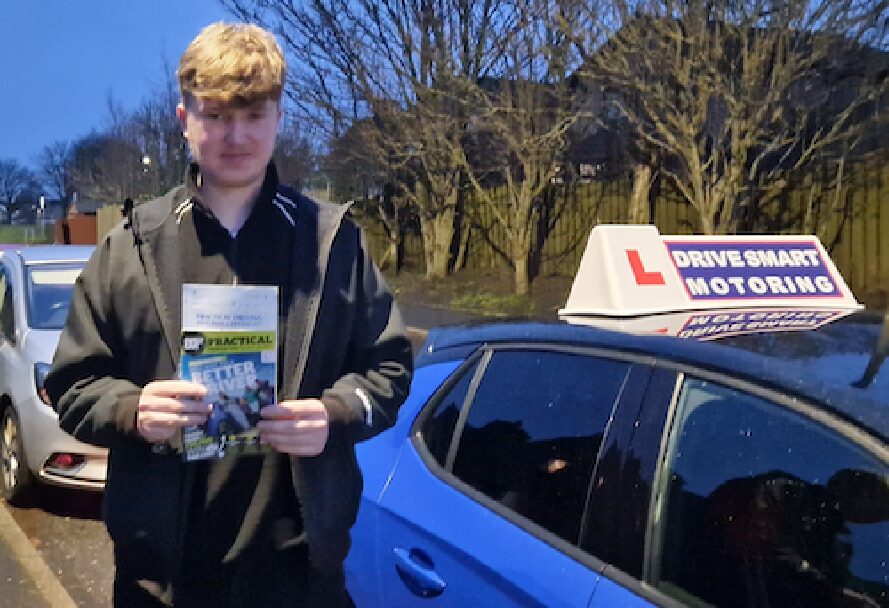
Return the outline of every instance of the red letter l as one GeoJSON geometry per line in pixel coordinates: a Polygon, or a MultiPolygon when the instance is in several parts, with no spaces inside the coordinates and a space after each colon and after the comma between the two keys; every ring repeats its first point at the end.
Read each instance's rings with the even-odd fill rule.
{"type": "Polygon", "coordinates": [[[661,272],[649,272],[645,270],[640,256],[637,250],[632,250],[628,249],[626,252],[633,274],[634,274],[637,285],[664,285],[665,281],[661,272]]]}

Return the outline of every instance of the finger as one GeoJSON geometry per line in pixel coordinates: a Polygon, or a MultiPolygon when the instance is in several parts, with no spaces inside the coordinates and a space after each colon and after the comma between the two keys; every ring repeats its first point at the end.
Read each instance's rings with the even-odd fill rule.
{"type": "Polygon", "coordinates": [[[310,448],[313,446],[319,446],[323,447],[326,443],[328,437],[326,433],[317,433],[297,434],[260,433],[260,442],[268,444],[280,450],[287,448],[310,448]]]}
{"type": "Polygon", "coordinates": [[[276,420],[260,420],[256,425],[260,432],[264,432],[276,434],[285,434],[289,433],[296,434],[302,434],[306,432],[315,432],[319,429],[327,429],[327,425],[324,420],[310,419],[276,420]]]}
{"type": "Polygon", "coordinates": [[[284,420],[262,420],[257,423],[257,426],[261,432],[278,434],[295,433],[301,433],[325,428],[329,425],[326,420],[322,418],[304,418],[306,419],[284,420]]]}
{"type": "Polygon", "coordinates": [[[159,412],[176,412],[183,409],[183,405],[179,400],[172,397],[152,396],[144,397],[139,402],[137,407],[140,412],[156,411],[159,412]]]}
{"type": "Polygon", "coordinates": [[[177,427],[167,426],[147,426],[143,424],[139,424],[137,427],[140,435],[147,441],[151,443],[165,442],[172,438],[177,431],[177,427]]]}
{"type": "Polygon", "coordinates": [[[280,405],[269,405],[261,408],[259,413],[262,418],[270,420],[273,419],[291,419],[295,417],[290,410],[280,405]]]}
{"type": "Polygon", "coordinates": [[[188,399],[182,400],[171,397],[163,397],[153,396],[139,402],[138,407],[139,411],[145,412],[149,411],[182,413],[209,413],[211,406],[201,401],[195,401],[188,399]]]}
{"type": "Polygon", "coordinates": [[[260,411],[261,415],[265,418],[287,418],[302,417],[312,415],[324,415],[326,410],[323,404],[320,400],[310,399],[304,400],[296,400],[284,401],[278,404],[263,407],[260,411]]]}
{"type": "Polygon", "coordinates": [[[203,385],[193,382],[181,380],[165,380],[152,382],[145,386],[143,392],[151,395],[173,397],[200,398],[207,394],[207,389],[203,385]]]}
{"type": "Polygon", "coordinates": [[[207,416],[204,414],[180,414],[168,412],[152,412],[148,414],[140,416],[140,423],[143,427],[152,428],[162,428],[169,427],[176,428],[184,426],[198,425],[206,422],[207,416]]]}
{"type": "Polygon", "coordinates": [[[299,437],[326,436],[328,433],[328,425],[323,421],[277,421],[273,422],[267,421],[262,421],[256,425],[261,435],[272,437],[299,437]]]}
{"type": "Polygon", "coordinates": [[[279,452],[297,456],[316,456],[322,452],[325,444],[318,441],[311,442],[305,441],[266,441],[265,443],[271,445],[275,450],[279,452]]]}

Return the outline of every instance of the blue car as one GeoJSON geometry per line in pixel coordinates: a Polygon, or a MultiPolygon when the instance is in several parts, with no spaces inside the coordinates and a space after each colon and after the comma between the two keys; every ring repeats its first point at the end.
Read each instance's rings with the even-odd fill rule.
{"type": "Polygon", "coordinates": [[[419,355],[411,394],[394,428],[357,448],[366,486],[346,570],[350,589],[358,606],[756,606],[889,606],[889,365],[889,324],[882,315],[860,311],[809,326],[769,324],[769,330],[696,340],[656,335],[639,335],[568,324],[504,324],[433,330],[419,355]]]}
{"type": "Polygon", "coordinates": [[[601,226],[594,229],[560,321],[433,329],[418,356],[412,391],[393,428],[357,448],[366,483],[347,567],[347,582],[358,606],[512,607],[728,606],[740,608],[889,607],[889,364],[889,316],[862,310],[815,236],[661,237],[653,226],[601,226]]]}

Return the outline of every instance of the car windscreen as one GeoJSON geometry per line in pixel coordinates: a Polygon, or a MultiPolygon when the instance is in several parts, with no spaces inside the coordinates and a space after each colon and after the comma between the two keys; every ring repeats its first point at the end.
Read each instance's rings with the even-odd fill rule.
{"type": "Polygon", "coordinates": [[[65,323],[75,281],[83,268],[83,263],[74,263],[32,265],[27,268],[27,302],[29,326],[35,329],[54,330],[61,330],[65,323]]]}

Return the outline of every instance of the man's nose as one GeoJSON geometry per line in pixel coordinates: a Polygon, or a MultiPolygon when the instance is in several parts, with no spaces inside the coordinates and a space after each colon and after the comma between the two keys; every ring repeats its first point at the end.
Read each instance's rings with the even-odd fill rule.
{"type": "Polygon", "coordinates": [[[234,118],[229,122],[226,134],[228,142],[236,144],[246,142],[248,136],[246,122],[238,118],[234,118]]]}

